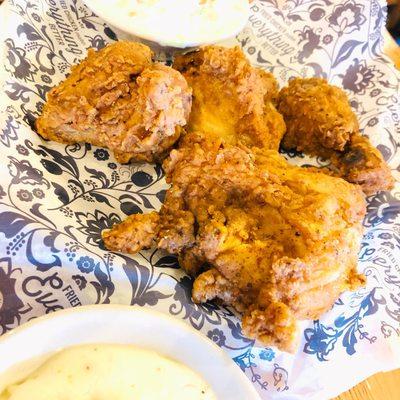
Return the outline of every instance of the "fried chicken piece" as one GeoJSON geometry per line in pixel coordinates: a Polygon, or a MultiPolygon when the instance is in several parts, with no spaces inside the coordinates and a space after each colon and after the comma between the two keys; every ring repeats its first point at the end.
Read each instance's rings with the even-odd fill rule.
{"type": "Polygon", "coordinates": [[[361,185],[365,194],[370,195],[382,190],[387,190],[393,187],[394,181],[389,168],[379,151],[371,144],[368,138],[361,136],[356,116],[351,109],[347,96],[344,91],[335,86],[330,85],[323,79],[317,78],[303,79],[297,78],[290,81],[288,87],[283,88],[279,94],[278,111],[283,114],[287,130],[282,142],[283,148],[292,149],[331,160],[335,171],[347,181],[361,185]]]}
{"type": "MultiPolygon", "coordinates": [[[[294,351],[297,337],[297,321],[301,319],[314,319],[330,308],[343,291],[356,288],[364,283],[364,277],[356,272],[357,258],[362,232],[362,220],[365,213],[365,200],[360,188],[339,178],[289,165],[276,151],[261,149],[250,150],[242,146],[231,146],[191,132],[184,136],[179,150],[173,150],[164,163],[167,179],[171,185],[160,213],[159,230],[153,237],[159,246],[178,256],[182,266],[197,277],[193,286],[192,297],[195,302],[204,302],[217,298],[243,313],[243,330],[249,337],[259,339],[264,345],[275,345],[285,351],[294,351]]],[[[108,233],[108,238],[122,236],[118,225],[108,233]]],[[[113,241],[107,240],[105,246],[114,251],[113,241]]]]}
{"type": "Polygon", "coordinates": [[[270,149],[277,149],[285,131],[285,125],[282,117],[277,111],[274,104],[278,94],[278,85],[273,75],[251,65],[239,47],[229,48],[218,46],[207,46],[197,51],[176,57],[173,67],[182,73],[193,90],[193,106],[188,125],[188,131],[202,132],[211,137],[223,139],[225,143],[234,145],[241,143],[249,147],[255,146],[270,149]]]}
{"type": "Polygon", "coordinates": [[[44,138],[64,143],[86,142],[113,150],[118,161],[123,162],[134,160],[154,161],[163,158],[171,147],[178,139],[188,118],[191,106],[191,91],[182,75],[172,68],[159,64],[152,64],[152,51],[143,44],[122,41],[112,44],[97,52],[90,48],[87,58],[73,68],[68,78],[50,91],[42,114],[36,122],[37,131],[44,138]]]}

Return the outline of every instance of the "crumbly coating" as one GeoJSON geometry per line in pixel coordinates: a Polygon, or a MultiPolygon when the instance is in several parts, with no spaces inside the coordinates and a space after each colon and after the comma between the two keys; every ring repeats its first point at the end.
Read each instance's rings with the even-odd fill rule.
{"type": "Polygon", "coordinates": [[[117,159],[122,162],[133,160],[153,161],[162,158],[179,137],[188,118],[191,106],[191,90],[180,73],[166,65],[152,63],[152,52],[147,46],[138,43],[121,41],[110,45],[99,51],[89,50],[87,58],[72,68],[71,73],[66,79],[48,93],[47,100],[42,113],[36,123],[38,133],[44,138],[65,143],[87,142],[96,145],[106,147],[114,151],[117,159]]]}
{"type": "Polygon", "coordinates": [[[197,51],[176,57],[173,67],[182,73],[193,90],[193,106],[188,125],[188,131],[202,132],[210,137],[222,139],[225,143],[233,145],[241,143],[249,147],[254,146],[269,149],[278,149],[280,141],[285,131],[285,125],[282,117],[275,108],[275,103],[278,93],[278,85],[272,74],[251,65],[239,47],[229,48],[218,46],[206,46],[197,51]]]}
{"type": "Polygon", "coordinates": [[[120,252],[133,254],[143,249],[151,246],[159,230],[159,214],[156,212],[152,212],[147,214],[132,214],[119,224],[114,226],[112,230],[107,230],[102,232],[103,241],[106,247],[120,252]]]}
{"type": "MultiPolygon", "coordinates": [[[[159,246],[179,256],[183,267],[196,277],[192,294],[194,301],[203,302],[217,298],[243,312],[243,330],[248,336],[259,340],[266,345],[276,345],[282,350],[293,351],[296,345],[298,320],[317,318],[330,307],[343,291],[356,288],[364,283],[364,277],[356,273],[357,257],[362,231],[361,221],[365,213],[365,201],[360,188],[341,179],[310,170],[289,165],[276,151],[260,150],[251,151],[244,147],[226,145],[222,140],[216,141],[199,134],[192,133],[185,136],[178,150],[173,150],[164,164],[167,179],[171,186],[160,214],[158,241],[159,246]]],[[[110,232],[118,237],[118,226],[110,232]]]]}
{"type": "Polygon", "coordinates": [[[287,131],[282,142],[282,146],[287,149],[295,149],[314,156],[319,156],[332,161],[333,170],[345,179],[362,187],[365,194],[371,195],[381,190],[390,190],[393,186],[394,182],[390,169],[380,153],[371,143],[368,138],[364,137],[360,134],[356,116],[351,109],[347,96],[344,91],[337,87],[328,84],[324,79],[318,78],[301,79],[297,78],[290,81],[287,87],[283,88],[279,93],[278,110],[283,115],[287,127],[287,131]]]}

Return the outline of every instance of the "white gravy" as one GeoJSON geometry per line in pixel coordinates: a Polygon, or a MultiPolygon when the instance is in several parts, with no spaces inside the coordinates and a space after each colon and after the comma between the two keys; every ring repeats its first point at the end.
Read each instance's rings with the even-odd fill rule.
{"type": "Polygon", "coordinates": [[[88,5],[92,5],[100,14],[108,17],[110,22],[117,21],[126,28],[131,27],[136,36],[151,40],[163,45],[181,48],[211,43],[227,39],[235,35],[244,27],[249,15],[249,0],[90,0],[86,0],[88,5]]]}
{"type": "Polygon", "coordinates": [[[6,387],[0,395],[0,400],[130,400],[134,399],[147,400],[216,400],[216,397],[209,385],[195,372],[188,367],[182,364],[162,356],[155,352],[130,345],[108,344],[91,344],[72,347],[59,351],[46,360],[42,365],[20,381],[6,387]]]}

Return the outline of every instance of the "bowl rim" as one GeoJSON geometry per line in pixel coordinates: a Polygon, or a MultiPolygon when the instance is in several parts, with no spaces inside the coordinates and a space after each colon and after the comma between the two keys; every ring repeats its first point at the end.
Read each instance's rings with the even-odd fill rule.
{"type": "MultiPolygon", "coordinates": [[[[206,339],[206,337],[180,319],[172,317],[165,313],[147,307],[143,307],[135,305],[119,304],[89,304],[76,307],[71,307],[41,315],[23,323],[0,336],[0,345],[4,343],[9,337],[14,336],[34,326],[41,324],[50,319],[57,318],[61,318],[66,315],[80,313],[85,313],[91,311],[99,312],[114,309],[114,310],[132,312],[140,314],[141,313],[168,320],[202,339],[206,339]]],[[[207,339],[206,341],[212,346],[214,346],[225,354],[215,343],[207,339]]]]}

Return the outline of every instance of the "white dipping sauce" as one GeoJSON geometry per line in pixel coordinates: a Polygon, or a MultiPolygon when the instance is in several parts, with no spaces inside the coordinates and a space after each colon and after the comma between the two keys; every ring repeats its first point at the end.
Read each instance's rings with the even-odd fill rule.
{"type": "Polygon", "coordinates": [[[0,395],[0,400],[130,400],[216,400],[216,396],[206,382],[196,373],[186,366],[162,356],[152,351],[141,349],[131,345],[97,344],[92,344],[68,348],[53,355],[38,368],[21,381],[6,388],[0,395]]]}
{"type": "Polygon", "coordinates": [[[182,48],[217,42],[232,37],[242,29],[247,21],[249,13],[249,0],[85,0],[88,6],[112,24],[114,20],[115,26],[134,34],[139,37],[153,41],[162,45],[182,48]]]}

